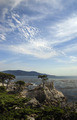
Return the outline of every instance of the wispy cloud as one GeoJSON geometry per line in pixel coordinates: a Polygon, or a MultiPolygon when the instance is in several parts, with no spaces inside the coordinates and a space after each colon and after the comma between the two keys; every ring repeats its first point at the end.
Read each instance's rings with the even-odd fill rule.
{"type": "MultiPolygon", "coordinates": [[[[64,20],[60,23],[57,23],[53,28],[53,25],[50,29],[49,27],[50,33],[54,28],[53,35],[51,33],[52,39],[53,40],[51,40],[46,37],[46,39],[37,37],[35,36],[38,36],[39,32],[38,28],[36,28],[32,26],[31,27],[28,23],[27,24],[23,18],[25,17],[20,18],[20,16],[18,14],[12,13],[11,16],[13,18],[9,19],[8,19],[7,23],[9,27],[5,28],[4,31],[5,34],[1,34],[1,39],[4,40],[6,39],[6,34],[8,31],[11,32],[16,31],[14,30],[18,29],[18,33],[17,34],[21,36],[21,37],[25,39],[24,40],[20,40],[21,41],[20,44],[18,40],[18,44],[16,45],[7,46],[7,49],[12,51],[15,52],[23,54],[27,54],[32,55],[36,57],[45,59],[60,55],[64,55],[65,56],[69,50],[70,53],[70,50],[69,49],[73,50],[77,47],[74,46],[70,47],[67,46],[65,49],[55,49],[54,46],[61,43],[66,42],[77,36],[76,33],[77,33],[76,26],[77,25],[76,21],[77,17],[75,16],[66,20],[64,20]],[[74,21],[74,25],[73,23],[74,21]],[[72,48],[74,47],[74,49],[72,48]]],[[[3,28],[2,29],[3,31],[3,28]]]]}
{"type": "Polygon", "coordinates": [[[4,41],[5,39],[5,35],[4,34],[0,34],[0,41],[4,41]]]}
{"type": "Polygon", "coordinates": [[[60,8],[62,4],[61,5],[62,1],[63,0],[57,0],[59,1],[55,0],[41,0],[43,1],[39,0],[37,0],[35,1],[42,4],[46,4],[47,6],[47,4],[52,6],[52,7],[57,9],[57,8],[61,9],[60,8]]]}
{"type": "Polygon", "coordinates": [[[10,9],[15,9],[13,8],[17,7],[17,5],[18,5],[23,1],[25,0],[0,0],[0,5],[5,6],[3,7],[7,6],[5,7],[10,7],[10,9]]]}
{"type": "MultiPolygon", "coordinates": [[[[66,19],[61,19],[57,21],[53,21],[53,23],[54,24],[49,27],[47,25],[46,28],[48,28],[48,36],[44,36],[40,37],[42,35],[38,34],[41,33],[41,30],[39,26],[35,27],[37,25],[32,24],[34,20],[35,21],[43,20],[49,15],[51,15],[51,18],[53,13],[55,14],[55,10],[61,10],[63,7],[62,0],[56,1],[58,0],[31,0],[33,1],[28,0],[24,1],[25,0],[18,0],[10,1],[12,0],[7,0],[7,2],[12,9],[11,8],[11,12],[7,7],[5,9],[4,7],[3,15],[2,13],[4,21],[3,22],[0,26],[0,30],[1,32],[0,36],[1,40],[0,41],[2,41],[6,40],[7,34],[7,33],[12,34],[16,34],[16,39],[14,38],[14,43],[16,43],[16,45],[11,43],[13,40],[11,41],[9,41],[10,42],[10,46],[7,45],[7,49],[12,51],[15,52],[23,54],[27,54],[32,55],[39,58],[43,58],[44,59],[49,58],[60,55],[64,55],[64,57],[67,53],[67,51],[71,52],[70,51],[67,47],[66,50],[64,48],[60,48],[56,49],[55,46],[59,45],[62,43],[68,42],[69,41],[77,37],[77,14],[72,14],[72,15],[65,18],[66,19]],[[22,14],[17,14],[12,10],[15,8],[19,5],[20,5],[20,3],[25,3],[25,4],[21,4],[21,6],[23,5],[23,7],[26,6],[28,10],[32,11],[33,16],[32,14],[31,16],[27,14],[28,13],[21,15],[22,14]],[[6,18],[7,15],[7,20],[6,18]],[[18,41],[15,40],[17,40],[18,38],[18,41]],[[34,15],[33,13],[34,11],[34,15]]],[[[1,4],[5,4],[4,3],[5,0],[0,0],[1,4]]],[[[52,22],[50,22],[51,23],[52,25],[52,22]]],[[[8,43],[8,39],[7,41],[8,43]]]]}
{"type": "MultiPolygon", "coordinates": [[[[24,38],[24,42],[26,40],[27,41],[34,37],[38,32],[38,28],[36,28],[32,26],[27,23],[26,22],[24,17],[19,18],[21,17],[19,15],[12,12],[11,11],[10,18],[7,19],[7,22],[5,18],[4,23],[6,24],[1,24],[0,27],[0,33],[1,31],[0,38],[3,40],[7,39],[6,38],[6,34],[9,33],[14,33],[16,29],[17,31],[18,29],[18,33],[16,33],[20,36],[18,37],[24,38]]],[[[5,13],[2,15],[5,16],[5,13]]],[[[22,40],[21,41],[22,43],[22,40]]]]}
{"type": "Polygon", "coordinates": [[[69,41],[77,37],[77,14],[69,16],[65,19],[59,21],[61,22],[56,23],[55,25],[50,27],[49,30],[50,28],[50,33],[52,34],[52,38],[53,38],[51,42],[53,43],[51,44],[58,44],[69,41]]]}
{"type": "Polygon", "coordinates": [[[46,14],[51,14],[51,13],[48,6],[52,6],[49,8],[53,9],[52,8],[56,9],[53,7],[55,6],[59,8],[61,8],[57,6],[61,4],[61,0],[59,0],[57,3],[57,0],[53,1],[55,0],[49,1],[51,0],[46,1],[42,0],[44,1],[36,0],[32,0],[32,2],[29,0],[12,0],[14,1],[10,0],[5,0],[7,1],[3,0],[3,1],[1,0],[0,3],[0,4],[6,6],[3,8],[3,12],[2,17],[3,17],[2,22],[3,22],[0,28],[1,34],[5,33],[4,34],[5,36],[4,36],[6,40],[6,34],[8,32],[12,32],[17,29],[19,30],[20,34],[21,35],[25,37],[26,39],[34,37],[35,33],[38,32],[38,28],[36,28],[32,26],[29,25],[29,22],[33,20],[34,21],[35,19],[35,21],[39,20],[43,19],[42,20],[48,15],[46,14]],[[20,5],[23,7],[25,6],[29,8],[27,9],[31,9],[31,11],[39,12],[38,13],[37,15],[29,16],[25,14],[22,16],[21,19],[17,17],[21,17],[18,14],[13,13],[13,9],[17,7],[19,5],[21,4],[19,3],[24,3],[20,5]],[[8,6],[10,6],[10,12],[8,7],[8,6]],[[16,24],[12,21],[14,20],[16,23],[16,24]],[[8,16],[7,19],[6,21],[6,16],[8,16]],[[3,24],[4,23],[6,24],[3,24]],[[23,32],[23,35],[22,34],[23,32]]]}
{"type": "Polygon", "coordinates": [[[0,60],[0,65],[1,65],[7,62],[5,61],[7,60],[0,60]]]}
{"type": "Polygon", "coordinates": [[[35,36],[35,35],[38,31],[38,29],[32,26],[28,25],[25,21],[26,20],[22,20],[23,18],[19,20],[15,17],[17,16],[18,18],[17,14],[13,14],[12,17],[14,21],[15,19],[16,25],[16,29],[18,29],[20,34],[21,35],[25,37],[27,41],[29,39],[30,39],[35,36]]]}
{"type": "Polygon", "coordinates": [[[76,77],[77,73],[77,66],[71,65],[66,66],[68,65],[64,66],[59,67],[61,66],[57,67],[56,67],[52,69],[54,75],[56,72],[56,75],[60,75],[73,76],[75,75],[76,77]]]}
{"type": "Polygon", "coordinates": [[[14,8],[22,2],[25,0],[13,0],[12,3],[13,7],[12,5],[12,10],[14,8]]]}
{"type": "Polygon", "coordinates": [[[15,60],[10,60],[10,63],[9,60],[3,60],[1,61],[0,62],[0,71],[7,70],[7,69],[12,70],[25,70],[25,67],[28,71],[29,69],[30,71],[28,63],[25,62],[24,64],[21,60],[17,60],[13,61],[15,60]]]}
{"type": "Polygon", "coordinates": [[[46,15],[51,15],[56,12],[58,11],[56,10],[62,10],[63,9],[62,0],[57,0],[59,1],[55,0],[41,0],[43,1],[39,0],[32,0],[32,2],[29,0],[28,0],[27,4],[28,8],[32,10],[33,11],[35,11],[43,15],[48,16],[46,15]]]}
{"type": "Polygon", "coordinates": [[[56,29],[57,32],[56,37],[60,37],[63,38],[71,36],[72,38],[72,36],[75,37],[76,37],[77,31],[77,15],[73,16],[75,15],[71,16],[69,19],[69,17],[65,20],[59,24],[57,24],[56,29]]]}
{"type": "Polygon", "coordinates": [[[77,56],[68,56],[64,57],[63,55],[63,58],[58,58],[55,60],[59,63],[61,63],[65,65],[69,65],[73,64],[73,65],[77,63],[77,56]]]}
{"type": "Polygon", "coordinates": [[[77,43],[73,43],[75,44],[66,45],[64,49],[62,50],[66,53],[70,53],[73,52],[73,53],[77,52],[77,43]]]}
{"type": "Polygon", "coordinates": [[[77,57],[75,56],[70,56],[71,62],[72,63],[73,63],[77,62],[77,57]]]}
{"type": "Polygon", "coordinates": [[[49,47],[47,43],[46,44],[44,40],[44,43],[41,39],[41,42],[40,40],[34,41],[33,39],[33,41],[22,44],[12,45],[8,46],[10,45],[5,46],[7,45],[2,45],[1,44],[0,49],[10,50],[8,51],[14,52],[20,54],[18,53],[22,54],[27,55],[25,54],[31,55],[38,58],[44,59],[48,59],[49,58],[57,55],[57,53],[53,48],[49,47]]]}

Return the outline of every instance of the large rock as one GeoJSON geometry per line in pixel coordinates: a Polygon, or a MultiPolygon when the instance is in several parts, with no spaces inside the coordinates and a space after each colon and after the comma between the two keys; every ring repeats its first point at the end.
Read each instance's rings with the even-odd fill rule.
{"type": "Polygon", "coordinates": [[[28,106],[35,107],[40,107],[40,103],[35,99],[37,98],[32,98],[32,99],[24,105],[28,106]]]}
{"type": "Polygon", "coordinates": [[[66,99],[62,92],[59,91],[54,88],[51,88],[51,89],[46,86],[44,86],[44,88],[41,86],[36,87],[34,90],[29,90],[27,94],[27,97],[34,98],[36,98],[40,103],[47,102],[52,102],[56,103],[60,102],[64,102],[66,99]]]}
{"type": "Polygon", "coordinates": [[[35,118],[33,117],[27,116],[27,120],[35,120],[35,118]]]}

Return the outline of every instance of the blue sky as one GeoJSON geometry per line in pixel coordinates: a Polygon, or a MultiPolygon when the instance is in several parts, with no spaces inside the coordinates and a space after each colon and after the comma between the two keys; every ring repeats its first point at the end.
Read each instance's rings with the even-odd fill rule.
{"type": "Polygon", "coordinates": [[[52,74],[57,75],[77,75],[77,1],[75,0],[47,0],[0,0],[0,71],[5,70],[17,70],[36,71],[44,73],[52,74]]]}

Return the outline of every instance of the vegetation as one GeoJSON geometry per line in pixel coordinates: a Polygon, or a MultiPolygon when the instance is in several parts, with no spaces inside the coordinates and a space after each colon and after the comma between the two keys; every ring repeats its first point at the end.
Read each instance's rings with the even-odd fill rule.
{"type": "Polygon", "coordinates": [[[0,86],[0,92],[5,92],[6,91],[6,87],[4,86],[0,86]]]}
{"type": "Polygon", "coordinates": [[[7,88],[11,80],[15,79],[15,76],[11,74],[4,73],[0,72],[0,81],[2,84],[3,87],[5,82],[8,83],[7,84],[7,88]],[[7,81],[8,82],[6,82],[6,81],[7,81]]]}
{"type": "Polygon", "coordinates": [[[45,81],[48,80],[47,75],[37,75],[39,76],[37,77],[42,79],[43,86],[44,88],[45,81]]]}
{"type": "Polygon", "coordinates": [[[15,84],[17,91],[20,92],[22,91],[24,86],[25,86],[25,82],[20,80],[18,81],[16,81],[15,84]]]}
{"type": "Polygon", "coordinates": [[[10,82],[10,81],[15,79],[15,76],[11,74],[7,74],[7,89],[8,87],[8,86],[10,82]]]}
{"type": "Polygon", "coordinates": [[[1,91],[0,93],[0,120],[27,120],[27,116],[32,116],[36,119],[34,120],[54,120],[52,119],[57,120],[77,120],[77,115],[76,111],[75,111],[71,109],[70,108],[70,107],[61,108],[60,106],[55,106],[57,107],[53,106],[43,105],[41,107],[37,107],[27,106],[27,103],[30,99],[19,97],[16,95],[11,95],[6,92],[2,93],[1,91]]]}
{"type": "MultiPolygon", "coordinates": [[[[25,103],[29,100],[28,99],[24,98],[18,98],[18,96],[14,95],[9,95],[9,94],[5,92],[6,93],[0,93],[0,120],[21,120],[21,118],[27,119],[26,118],[27,109],[24,107],[25,103]]],[[[29,109],[28,110],[29,112],[29,109]]]]}
{"type": "MultiPolygon", "coordinates": [[[[13,94],[6,91],[6,87],[5,86],[1,86],[0,87],[0,120],[27,120],[28,116],[31,116],[35,118],[35,120],[77,120],[77,110],[76,112],[77,106],[77,105],[76,103],[76,109],[70,107],[70,106],[65,105],[64,107],[63,107],[59,105],[55,106],[50,104],[42,104],[42,103],[37,107],[36,105],[36,107],[29,104],[27,103],[30,103],[30,99],[25,97],[25,98],[20,97],[20,95],[18,94],[13,94]]],[[[10,80],[14,78],[14,76],[8,74],[0,73],[0,79],[3,84],[4,85],[4,83],[7,78],[10,80]],[[5,77],[8,76],[10,77],[5,77]]],[[[17,81],[16,83],[15,81],[16,86],[18,90],[18,91],[22,91],[25,84],[25,82],[23,81],[17,81]]],[[[47,79],[47,76],[45,75],[39,75],[41,76],[37,76],[42,79],[44,85],[44,81],[48,80],[47,79]]]]}
{"type": "Polygon", "coordinates": [[[7,79],[7,74],[5,73],[0,72],[0,81],[4,87],[5,80],[7,79]]]}
{"type": "Polygon", "coordinates": [[[53,106],[44,106],[44,108],[41,112],[41,115],[40,113],[36,120],[76,120],[77,118],[77,113],[73,111],[69,108],[68,107],[62,108],[58,106],[57,107],[53,106]]]}

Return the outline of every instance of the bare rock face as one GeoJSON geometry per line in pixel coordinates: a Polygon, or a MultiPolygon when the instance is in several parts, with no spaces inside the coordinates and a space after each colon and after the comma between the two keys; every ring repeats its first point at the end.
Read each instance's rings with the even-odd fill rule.
{"type": "Polygon", "coordinates": [[[35,120],[35,118],[33,117],[27,116],[27,120],[35,120]]]}
{"type": "Polygon", "coordinates": [[[46,94],[46,99],[51,101],[54,100],[61,101],[65,100],[65,97],[62,92],[59,91],[54,88],[55,89],[48,89],[46,86],[44,89],[45,96],[46,94]]]}
{"type": "Polygon", "coordinates": [[[33,90],[29,90],[26,95],[26,97],[35,98],[41,103],[46,99],[46,94],[45,96],[43,87],[37,87],[33,90]]]}
{"type": "Polygon", "coordinates": [[[60,102],[64,102],[66,99],[62,92],[59,91],[54,88],[52,89],[51,87],[51,89],[46,86],[44,86],[44,88],[41,86],[36,87],[34,90],[32,90],[28,91],[27,96],[28,97],[32,98],[36,98],[40,103],[47,102],[56,102],[54,103],[60,102]]]}
{"type": "Polygon", "coordinates": [[[40,103],[35,99],[37,98],[32,98],[32,99],[24,105],[28,106],[35,107],[40,107],[40,103]]]}

